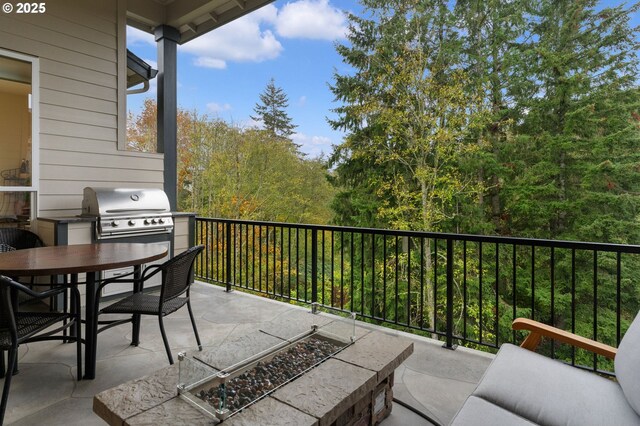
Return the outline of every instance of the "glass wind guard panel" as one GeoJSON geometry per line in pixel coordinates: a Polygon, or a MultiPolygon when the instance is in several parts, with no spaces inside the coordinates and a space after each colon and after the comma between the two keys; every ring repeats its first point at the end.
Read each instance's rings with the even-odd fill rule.
{"type": "MultiPolygon", "coordinates": [[[[345,317],[306,313],[323,325],[314,324],[294,336],[285,339],[273,337],[264,331],[256,331],[251,338],[251,344],[255,344],[261,334],[277,343],[258,351],[224,368],[215,368],[216,356],[220,351],[219,347],[203,348],[203,352],[179,353],[179,378],[178,391],[181,397],[220,420],[223,420],[265,397],[280,387],[300,376],[350,345],[355,339],[355,314],[349,314],[345,317]]],[[[242,338],[237,341],[242,346],[242,338]]],[[[299,321],[303,324],[307,321],[299,321]]]]}

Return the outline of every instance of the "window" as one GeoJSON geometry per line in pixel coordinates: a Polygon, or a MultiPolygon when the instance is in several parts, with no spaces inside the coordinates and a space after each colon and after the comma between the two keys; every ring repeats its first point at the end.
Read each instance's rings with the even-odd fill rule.
{"type": "Polygon", "coordinates": [[[0,50],[0,127],[1,131],[0,136],[0,177],[0,222],[28,223],[33,213],[32,207],[34,203],[38,182],[38,114],[39,110],[38,87],[38,59],[8,51],[0,50]]]}

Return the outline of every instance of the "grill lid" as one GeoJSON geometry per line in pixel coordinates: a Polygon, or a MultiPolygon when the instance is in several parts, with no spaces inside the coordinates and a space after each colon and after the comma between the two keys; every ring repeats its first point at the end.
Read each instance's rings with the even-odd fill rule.
{"type": "Polygon", "coordinates": [[[121,216],[137,216],[145,214],[155,214],[170,213],[170,206],[168,198],[164,191],[156,189],[105,188],[91,187],[84,187],[82,206],[82,214],[86,216],[108,217],[121,216]]]}

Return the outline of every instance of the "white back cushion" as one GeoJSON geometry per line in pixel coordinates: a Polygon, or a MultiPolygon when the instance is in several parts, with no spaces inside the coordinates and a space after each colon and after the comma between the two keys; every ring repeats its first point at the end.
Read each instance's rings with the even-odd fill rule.
{"type": "Polygon", "coordinates": [[[637,413],[640,414],[640,315],[637,315],[621,341],[615,358],[615,370],[618,381],[628,402],[637,413]]]}

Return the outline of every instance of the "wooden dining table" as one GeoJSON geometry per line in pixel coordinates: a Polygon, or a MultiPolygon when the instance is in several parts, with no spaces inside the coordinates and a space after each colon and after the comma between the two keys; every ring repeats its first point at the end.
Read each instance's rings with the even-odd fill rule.
{"type": "Polygon", "coordinates": [[[167,248],[159,245],[138,243],[132,243],[104,242],[106,243],[40,247],[0,253],[0,275],[15,276],[36,276],[71,275],[70,285],[85,285],[85,303],[86,307],[85,322],[85,366],[84,379],[95,379],[96,370],[97,328],[97,312],[95,312],[96,288],[96,282],[101,271],[126,267],[133,267],[135,275],[139,277],[141,265],[162,258],[167,255],[167,248]],[[82,273],[86,274],[86,282],[79,282],[77,276],[82,273]]]}

